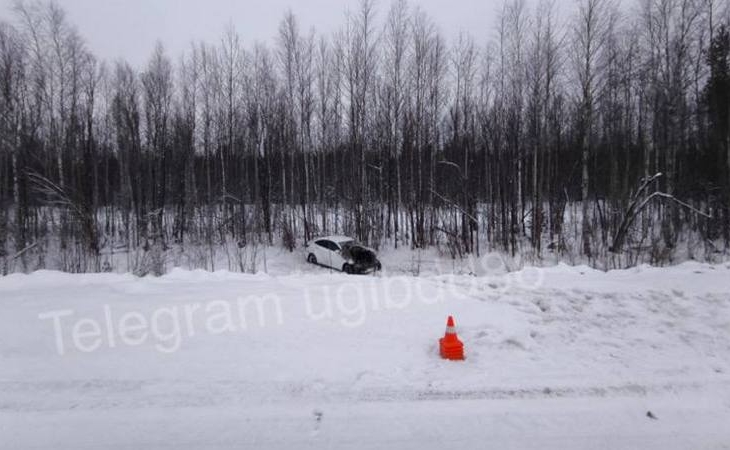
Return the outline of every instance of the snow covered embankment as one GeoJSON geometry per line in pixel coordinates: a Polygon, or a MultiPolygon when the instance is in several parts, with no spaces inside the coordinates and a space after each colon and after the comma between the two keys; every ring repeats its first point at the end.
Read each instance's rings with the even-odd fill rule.
{"type": "Polygon", "coordinates": [[[439,448],[455,439],[470,448],[489,442],[516,448],[558,447],[721,448],[730,441],[730,284],[730,267],[689,263],[669,269],[642,268],[608,273],[564,266],[491,277],[446,276],[412,277],[351,277],[323,272],[278,277],[179,271],[158,279],[115,275],[70,275],[48,272],[0,278],[0,439],[12,448],[235,448],[246,447],[439,448]],[[463,364],[439,360],[436,346],[449,314],[453,314],[468,355],[463,364]]]}

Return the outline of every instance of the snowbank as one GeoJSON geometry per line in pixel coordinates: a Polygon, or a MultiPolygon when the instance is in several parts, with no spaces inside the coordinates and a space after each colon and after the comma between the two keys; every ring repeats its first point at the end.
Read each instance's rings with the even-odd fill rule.
{"type": "Polygon", "coordinates": [[[585,267],[559,266],[508,273],[496,270],[477,276],[457,275],[350,277],[315,268],[285,276],[175,270],[160,278],[108,274],[70,275],[50,271],[0,278],[0,435],[9,448],[303,448],[444,448],[456,441],[466,448],[482,447],[486,439],[503,447],[534,448],[722,448],[730,439],[726,424],[730,417],[730,267],[690,263],[662,270],[648,267],[604,273],[585,267]],[[448,314],[454,314],[468,357],[463,364],[439,360],[436,347],[448,314]],[[645,417],[648,410],[660,420],[645,417]]]}

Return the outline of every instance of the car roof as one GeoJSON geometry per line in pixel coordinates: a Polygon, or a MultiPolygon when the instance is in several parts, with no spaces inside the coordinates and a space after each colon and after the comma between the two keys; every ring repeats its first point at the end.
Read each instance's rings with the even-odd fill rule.
{"type": "Polygon", "coordinates": [[[337,243],[341,243],[346,242],[355,241],[355,239],[345,236],[324,236],[326,237],[322,237],[315,239],[315,241],[326,240],[331,241],[337,243]]]}

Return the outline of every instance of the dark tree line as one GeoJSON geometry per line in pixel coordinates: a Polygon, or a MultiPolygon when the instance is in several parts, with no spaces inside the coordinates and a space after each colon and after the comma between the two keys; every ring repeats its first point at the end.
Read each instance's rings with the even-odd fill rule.
{"type": "Polygon", "coordinates": [[[273,43],[244,46],[232,26],[217,44],[194,43],[185,54],[172,57],[159,45],[141,70],[123,61],[107,63],[94,56],[58,4],[17,1],[13,16],[0,22],[0,266],[3,273],[47,267],[75,271],[108,269],[113,253],[125,253],[137,272],[162,272],[166,253],[192,248],[210,269],[220,248],[242,251],[279,242],[291,249],[319,234],[348,233],[374,246],[440,247],[455,257],[497,250],[536,259],[586,260],[601,267],[625,266],[642,261],[664,263],[687,257],[716,258],[730,249],[730,40],[727,3],[710,0],[638,0],[620,10],[612,0],[577,0],[574,14],[563,20],[550,0],[533,5],[523,0],[509,0],[502,6],[489,43],[479,43],[467,35],[448,43],[430,17],[404,0],[395,0],[386,11],[376,11],[372,0],[363,0],[357,10],[347,13],[340,31],[329,37],[302,30],[291,12],[284,15],[273,43]]]}

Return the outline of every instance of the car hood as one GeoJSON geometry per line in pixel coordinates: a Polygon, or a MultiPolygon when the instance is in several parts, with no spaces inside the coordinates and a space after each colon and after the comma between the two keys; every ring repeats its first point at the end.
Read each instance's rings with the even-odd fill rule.
{"type": "Polygon", "coordinates": [[[375,264],[377,261],[377,256],[375,250],[370,248],[358,245],[354,245],[346,249],[346,256],[353,260],[357,264],[375,264]]]}

